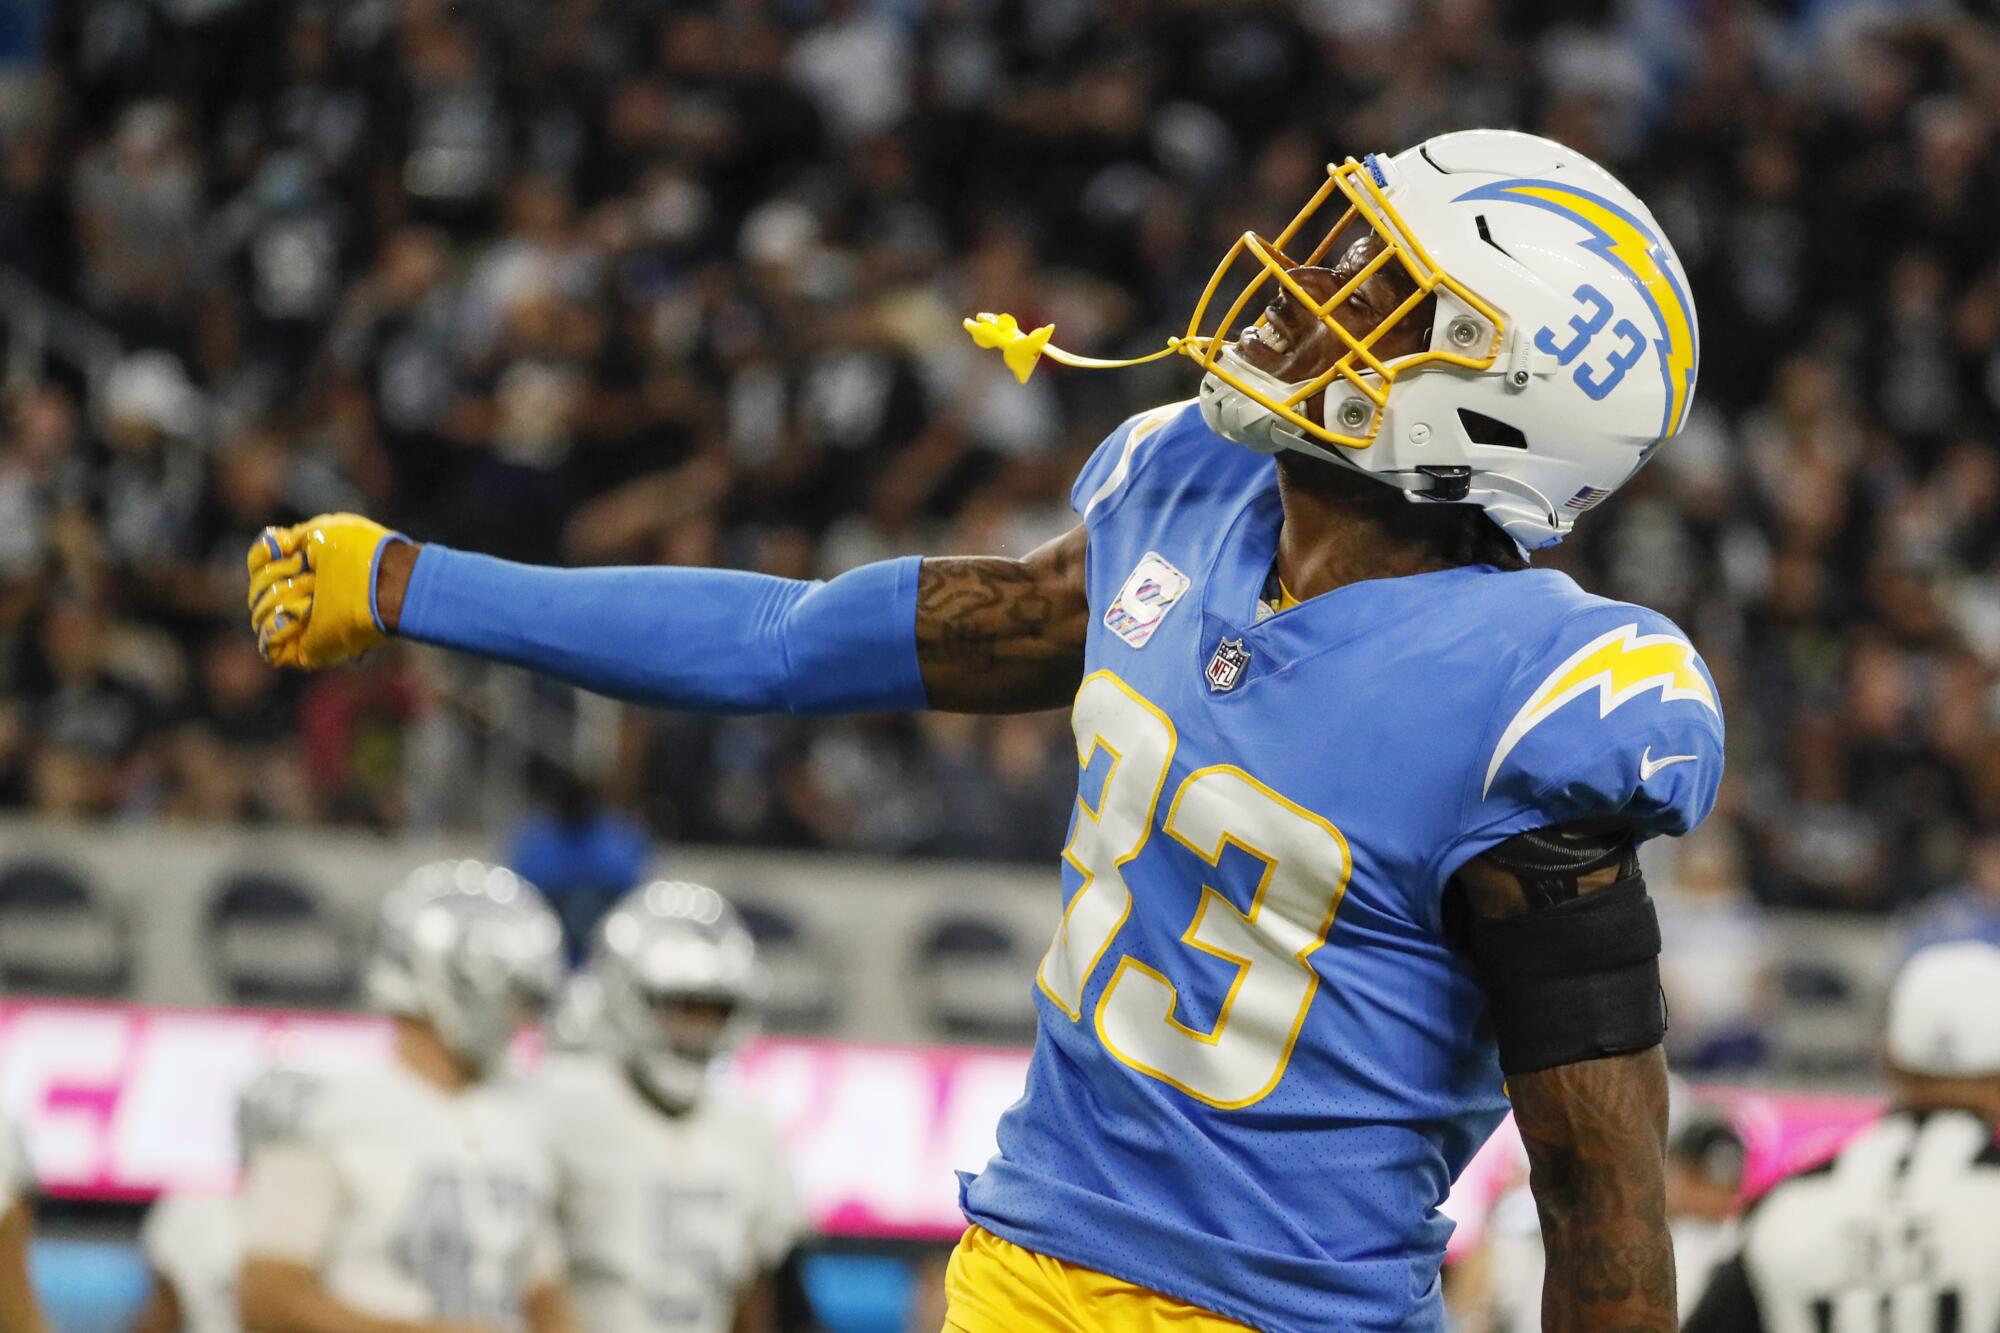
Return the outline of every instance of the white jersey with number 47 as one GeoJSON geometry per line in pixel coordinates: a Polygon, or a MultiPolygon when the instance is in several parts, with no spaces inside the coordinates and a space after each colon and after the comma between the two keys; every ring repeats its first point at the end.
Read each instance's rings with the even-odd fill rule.
{"type": "Polygon", "coordinates": [[[248,1257],[290,1260],[316,1270],[336,1301],[377,1318],[468,1320],[501,1329],[521,1328],[526,1293],[560,1276],[561,1254],[554,1235],[552,1172],[530,1112],[517,1088],[482,1083],[452,1095],[395,1062],[328,1078],[303,1113],[296,1136],[258,1149],[250,1164],[246,1224],[248,1257]]]}
{"type": "Polygon", "coordinates": [[[558,1170],[562,1240],[570,1259],[570,1289],[581,1325],[595,1333],[728,1333],[742,1291],[783,1260],[804,1229],[801,1207],[777,1131],[757,1110],[717,1090],[684,1114],[668,1116],[638,1092],[619,1068],[599,1058],[571,1055],[553,1057],[536,1078],[537,1098],[558,1170]]]}

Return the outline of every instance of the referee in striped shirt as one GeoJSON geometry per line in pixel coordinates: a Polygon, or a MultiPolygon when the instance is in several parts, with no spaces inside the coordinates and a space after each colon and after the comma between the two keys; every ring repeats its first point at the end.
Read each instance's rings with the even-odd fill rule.
{"type": "Polygon", "coordinates": [[[1831,1162],[1780,1182],[1744,1218],[1741,1250],[1721,1266],[1685,1327],[1687,1333],[1990,1333],[2000,1330],[2000,1044],[2000,949],[1984,943],[1952,943],[1921,950],[1909,960],[1892,990],[1885,1054],[1894,1088],[1893,1110],[1854,1138],[1831,1162]]]}

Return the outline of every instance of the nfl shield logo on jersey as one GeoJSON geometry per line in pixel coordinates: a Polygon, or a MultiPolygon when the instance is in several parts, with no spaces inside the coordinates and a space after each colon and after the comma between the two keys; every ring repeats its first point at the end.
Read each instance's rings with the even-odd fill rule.
{"type": "Polygon", "coordinates": [[[1233,689],[1239,682],[1251,656],[1241,637],[1221,640],[1203,673],[1212,692],[1225,692],[1233,689]]]}

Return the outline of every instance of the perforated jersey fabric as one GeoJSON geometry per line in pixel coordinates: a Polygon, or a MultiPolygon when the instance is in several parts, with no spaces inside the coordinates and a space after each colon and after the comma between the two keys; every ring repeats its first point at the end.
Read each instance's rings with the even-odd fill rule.
{"type": "Polygon", "coordinates": [[[1282,519],[1274,462],[1215,436],[1190,404],[1133,417],[1103,443],[1077,479],[1073,502],[1087,526],[1091,628],[1074,719],[1081,781],[1062,872],[1066,919],[1037,979],[1039,1028],[1025,1096],[1000,1123],[998,1155],[962,1188],[969,1221],[1028,1250],[1134,1283],[1269,1333],[1442,1328],[1439,1271],[1450,1226],[1437,1206],[1507,1108],[1482,992],[1442,926],[1444,887],[1461,863],[1516,832],[1583,819],[1620,820],[1642,837],[1686,832],[1709,812],[1721,774],[1723,729],[1712,681],[1684,635],[1656,612],[1591,596],[1560,572],[1469,567],[1353,584],[1259,618],[1282,519]]]}

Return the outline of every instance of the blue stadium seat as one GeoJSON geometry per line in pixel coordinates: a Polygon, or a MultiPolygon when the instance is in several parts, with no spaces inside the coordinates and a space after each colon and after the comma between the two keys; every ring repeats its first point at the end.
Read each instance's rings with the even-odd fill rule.
{"type": "Polygon", "coordinates": [[[359,967],[352,935],[302,884],[267,872],[238,872],[221,881],[210,900],[204,921],[204,937],[212,975],[227,998],[237,1004],[317,1008],[342,1008],[354,1002],[359,967]]]}
{"type": "Polygon", "coordinates": [[[1031,986],[1034,960],[1013,932],[986,918],[954,914],[938,921],[919,938],[912,963],[918,995],[938,1035],[947,1039],[1023,1046],[1032,1043],[1036,1021],[1031,986]]]}
{"type": "Polygon", "coordinates": [[[808,927],[780,908],[743,900],[731,893],[730,898],[758,946],[759,954],[771,978],[772,989],[766,1004],[765,1025],[770,1031],[809,1034],[835,1030],[841,1016],[838,995],[822,944],[808,927]]]}

